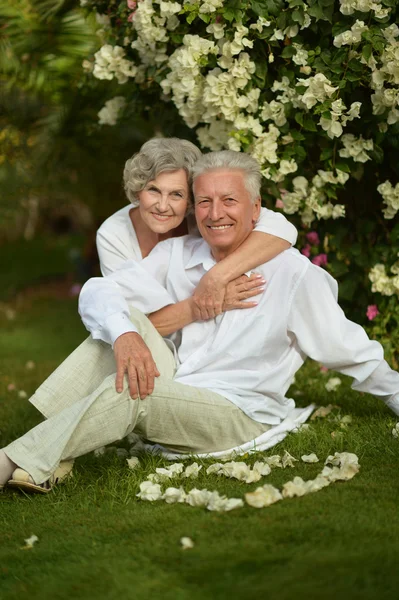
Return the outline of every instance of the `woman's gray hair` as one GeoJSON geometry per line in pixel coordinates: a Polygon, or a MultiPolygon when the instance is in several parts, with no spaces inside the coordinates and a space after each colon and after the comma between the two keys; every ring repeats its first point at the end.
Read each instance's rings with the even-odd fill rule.
{"type": "Polygon", "coordinates": [[[234,169],[243,171],[245,185],[250,195],[252,203],[260,197],[261,179],[262,178],[259,165],[257,161],[246,153],[227,150],[225,151],[211,152],[202,156],[196,163],[192,170],[193,182],[200,174],[217,169],[234,169]]]}
{"type": "Polygon", "coordinates": [[[148,182],[154,180],[161,172],[169,172],[184,169],[187,174],[189,189],[191,195],[192,175],[192,168],[194,164],[202,155],[198,147],[186,140],[177,138],[157,138],[151,139],[142,145],[139,152],[135,154],[126,162],[123,175],[124,187],[127,197],[131,203],[137,204],[138,200],[137,194],[144,189],[148,182]]]}

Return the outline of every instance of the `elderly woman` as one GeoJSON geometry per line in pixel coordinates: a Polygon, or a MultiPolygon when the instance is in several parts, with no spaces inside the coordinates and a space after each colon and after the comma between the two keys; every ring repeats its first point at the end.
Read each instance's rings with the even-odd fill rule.
{"type": "MultiPolygon", "coordinates": [[[[153,138],[144,144],[138,153],[126,162],[124,173],[124,187],[130,203],[107,219],[99,229],[97,235],[97,246],[102,274],[108,275],[120,267],[127,259],[140,260],[148,255],[159,241],[189,233],[199,236],[191,211],[191,169],[201,155],[200,150],[189,141],[175,138],[153,138]]],[[[297,241],[297,232],[294,226],[281,214],[262,207],[260,218],[248,240],[232,255],[218,263],[204,276],[194,295],[204,320],[220,312],[227,285],[249,270],[268,261],[297,241]]],[[[243,300],[254,294],[256,279],[253,275],[245,287],[251,289],[243,290],[242,278],[236,281],[235,287],[230,286],[231,291],[241,289],[241,295],[238,299],[243,300]]],[[[240,308],[251,308],[254,303],[241,303],[240,308]]]]}
{"type": "MultiPolygon", "coordinates": [[[[191,206],[191,169],[201,154],[196,146],[185,140],[155,138],[143,145],[140,152],[127,161],[124,173],[125,189],[131,204],[115,213],[99,228],[97,242],[102,272],[106,276],[119,268],[128,260],[140,260],[148,255],[158,242],[171,237],[191,233],[198,234],[189,213],[191,206]]],[[[283,216],[263,208],[262,214],[251,235],[235,252],[219,262],[203,277],[195,293],[196,302],[199,313],[204,320],[211,318],[223,311],[239,308],[251,308],[256,303],[244,301],[263,292],[264,280],[255,275],[248,278],[242,274],[274,257],[296,241],[296,230],[283,216]]],[[[104,378],[115,373],[115,361],[113,352],[108,344],[93,340],[90,335],[39,388],[30,400],[47,419],[67,407],[71,407],[72,413],[68,427],[74,427],[73,406],[77,406],[92,394],[104,378]]],[[[0,449],[0,489],[12,477],[8,485],[29,491],[44,493],[49,491],[53,482],[60,478],[70,470],[72,463],[62,463],[52,479],[42,484],[36,484],[30,476],[9,459],[6,453],[0,449]]],[[[162,311],[168,311],[168,306],[156,312],[156,321],[162,325],[162,311]]]]}

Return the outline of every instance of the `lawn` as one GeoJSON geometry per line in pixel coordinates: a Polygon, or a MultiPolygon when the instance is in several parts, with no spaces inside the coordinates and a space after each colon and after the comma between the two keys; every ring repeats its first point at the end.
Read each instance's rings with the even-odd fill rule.
{"type": "MultiPolygon", "coordinates": [[[[335,483],[315,494],[283,501],[264,509],[246,507],[227,513],[215,513],[185,505],[143,502],[136,498],[140,482],[158,466],[166,466],[166,461],[159,457],[141,456],[138,470],[130,472],[124,459],[111,452],[99,457],[89,455],[76,461],[74,477],[47,496],[31,496],[8,492],[0,493],[0,600],[56,598],[102,599],[133,598],[172,600],[235,599],[307,599],[396,600],[399,596],[399,521],[398,494],[399,441],[390,434],[396,418],[379,400],[350,391],[350,382],[345,377],[336,392],[326,392],[325,383],[333,375],[320,373],[319,365],[308,363],[300,373],[291,391],[299,405],[332,403],[338,406],[328,417],[312,421],[309,430],[288,436],[284,442],[268,451],[267,456],[288,450],[296,458],[314,451],[322,460],[337,450],[357,453],[361,467],[360,473],[349,482],[335,483]],[[30,550],[22,549],[25,539],[33,534],[38,536],[39,542],[30,550]],[[183,535],[194,539],[194,548],[183,551],[179,541],[183,535]],[[352,423],[342,428],[339,421],[343,415],[352,415],[352,423]]],[[[77,301],[64,293],[42,284],[37,290],[9,297],[7,307],[17,310],[15,318],[10,321],[3,310],[0,314],[0,448],[38,422],[40,417],[21,392],[30,395],[41,382],[86,335],[76,313],[77,301]],[[12,383],[18,389],[8,390],[12,383]]],[[[240,497],[266,482],[279,486],[297,475],[309,480],[321,470],[321,465],[297,462],[295,468],[275,469],[259,483],[247,484],[206,474],[203,467],[197,480],[185,482],[185,487],[216,489],[232,497],[240,497]]],[[[250,464],[261,457],[245,457],[250,464]]]]}

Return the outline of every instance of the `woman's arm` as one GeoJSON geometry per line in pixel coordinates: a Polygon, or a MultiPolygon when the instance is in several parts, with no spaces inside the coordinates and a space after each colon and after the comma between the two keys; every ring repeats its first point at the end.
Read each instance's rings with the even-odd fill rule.
{"type": "Polygon", "coordinates": [[[217,263],[201,280],[194,294],[194,300],[204,320],[211,318],[221,313],[226,286],[231,281],[243,274],[272,259],[295,243],[297,238],[297,229],[281,214],[262,207],[260,217],[253,231],[240,247],[224,259],[217,263]]]}
{"type": "MultiPolygon", "coordinates": [[[[148,316],[149,319],[160,334],[164,337],[171,334],[196,321],[202,320],[201,314],[197,307],[192,296],[187,299],[164,307],[148,316]]],[[[228,284],[221,312],[238,309],[248,309],[257,306],[257,301],[244,301],[258,295],[264,292],[264,281],[261,276],[253,274],[249,278],[245,275],[238,278],[228,284]]]]}

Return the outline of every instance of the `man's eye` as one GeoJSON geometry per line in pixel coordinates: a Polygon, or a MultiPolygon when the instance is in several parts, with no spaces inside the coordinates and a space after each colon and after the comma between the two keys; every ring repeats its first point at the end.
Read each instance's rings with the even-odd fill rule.
{"type": "Polygon", "coordinates": [[[226,201],[224,202],[227,202],[231,204],[231,203],[235,203],[237,201],[233,198],[228,198],[224,200],[226,201]]]}

